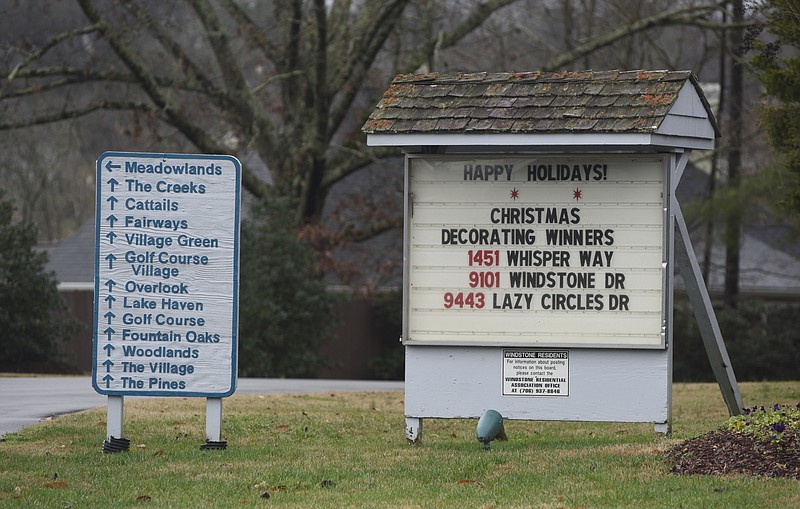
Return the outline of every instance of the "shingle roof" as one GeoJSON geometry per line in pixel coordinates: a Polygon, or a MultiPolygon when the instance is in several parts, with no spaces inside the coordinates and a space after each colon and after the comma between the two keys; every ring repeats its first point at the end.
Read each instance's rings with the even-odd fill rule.
{"type": "Polygon", "coordinates": [[[405,74],[396,76],[362,129],[366,134],[528,133],[655,133],[677,101],[679,93],[687,81],[696,89],[717,137],[719,132],[696,78],[690,71],[589,71],[576,72],[454,73],[405,74]]]}

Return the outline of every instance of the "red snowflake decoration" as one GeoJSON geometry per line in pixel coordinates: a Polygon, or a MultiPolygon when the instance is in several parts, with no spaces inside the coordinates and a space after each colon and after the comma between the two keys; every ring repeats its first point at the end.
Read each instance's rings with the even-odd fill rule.
{"type": "Polygon", "coordinates": [[[510,195],[511,199],[515,201],[520,198],[520,191],[516,188],[512,188],[510,195]]]}
{"type": "Polygon", "coordinates": [[[579,201],[581,198],[582,200],[582,191],[580,188],[576,188],[573,192],[573,198],[577,201],[579,201]]]}

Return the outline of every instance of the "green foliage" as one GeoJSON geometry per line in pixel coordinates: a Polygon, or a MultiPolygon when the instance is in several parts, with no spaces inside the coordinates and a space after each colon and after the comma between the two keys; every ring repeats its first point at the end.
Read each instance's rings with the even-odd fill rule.
{"type": "Polygon", "coordinates": [[[751,408],[746,409],[742,415],[731,417],[725,425],[728,430],[744,433],[749,435],[761,442],[780,444],[789,440],[800,427],[800,403],[793,406],[776,404],[769,408],[755,406],[751,408]]]}
{"type": "Polygon", "coordinates": [[[315,254],[307,244],[297,238],[292,219],[293,213],[286,200],[276,197],[253,206],[252,219],[243,222],[241,242],[239,353],[239,374],[243,376],[276,377],[314,377],[324,361],[321,347],[329,341],[334,319],[334,299],[327,291],[325,283],[315,269],[315,254]]]}
{"type": "Polygon", "coordinates": [[[764,26],[770,35],[777,39],[768,41],[756,39],[751,31],[750,44],[756,51],[751,63],[755,76],[764,87],[766,95],[773,100],[765,102],[761,109],[761,122],[770,143],[781,155],[791,179],[782,201],[786,208],[795,216],[800,215],[800,59],[796,50],[800,47],[800,3],[796,0],[766,0],[761,6],[760,11],[764,19],[764,26]]]}
{"type": "Polygon", "coordinates": [[[58,361],[60,357],[60,342],[68,337],[74,329],[72,323],[59,318],[56,313],[63,308],[54,274],[45,272],[46,253],[34,251],[38,232],[32,224],[13,223],[13,205],[4,199],[5,191],[0,188],[0,344],[0,370],[17,371],[37,370],[45,364],[58,361]]]}
{"type": "Polygon", "coordinates": [[[369,366],[376,378],[386,380],[400,380],[404,379],[405,355],[404,347],[399,340],[402,333],[402,292],[398,290],[382,293],[374,296],[372,302],[372,312],[374,336],[380,342],[381,354],[370,361],[369,366]]]}
{"type": "MultiPolygon", "coordinates": [[[[763,211],[772,212],[776,211],[776,200],[780,200],[793,185],[794,177],[784,166],[769,165],[759,169],[758,173],[742,176],[737,187],[727,186],[715,190],[713,196],[704,199],[682,204],[682,209],[684,216],[689,224],[693,224],[697,222],[722,221],[731,214],[737,213],[742,214],[746,225],[755,226],[763,223],[763,211]],[[751,212],[758,209],[758,214],[751,212]]],[[[721,234],[721,228],[716,228],[717,233],[721,234]]]]}
{"type": "MultiPolygon", "coordinates": [[[[797,367],[800,363],[800,344],[797,340],[797,332],[800,328],[800,304],[742,299],[736,309],[720,309],[715,312],[730,358],[737,380],[788,380],[797,379],[797,367]]],[[[687,300],[676,299],[674,319],[674,354],[673,373],[676,381],[710,381],[714,379],[694,316],[687,300]]]]}

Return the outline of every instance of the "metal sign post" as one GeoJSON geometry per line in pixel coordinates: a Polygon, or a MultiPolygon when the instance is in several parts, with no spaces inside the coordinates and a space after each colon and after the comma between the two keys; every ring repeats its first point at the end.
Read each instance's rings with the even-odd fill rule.
{"type": "Polygon", "coordinates": [[[93,368],[93,385],[96,391],[109,396],[108,442],[119,441],[112,449],[126,450],[127,445],[122,437],[123,397],[127,395],[209,397],[207,416],[209,427],[206,448],[225,448],[221,436],[221,398],[231,395],[236,389],[238,306],[239,219],[241,165],[231,156],[106,152],[97,160],[96,250],[95,269],[95,314],[93,368]]]}

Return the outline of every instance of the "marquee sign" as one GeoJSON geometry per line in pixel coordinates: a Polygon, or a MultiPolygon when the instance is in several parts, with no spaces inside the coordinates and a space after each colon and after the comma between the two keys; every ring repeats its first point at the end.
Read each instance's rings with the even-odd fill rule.
{"type": "Polygon", "coordinates": [[[569,347],[664,348],[665,274],[665,158],[658,155],[599,155],[495,156],[482,154],[478,156],[408,156],[407,181],[406,297],[404,344],[474,345],[569,347]]]}

